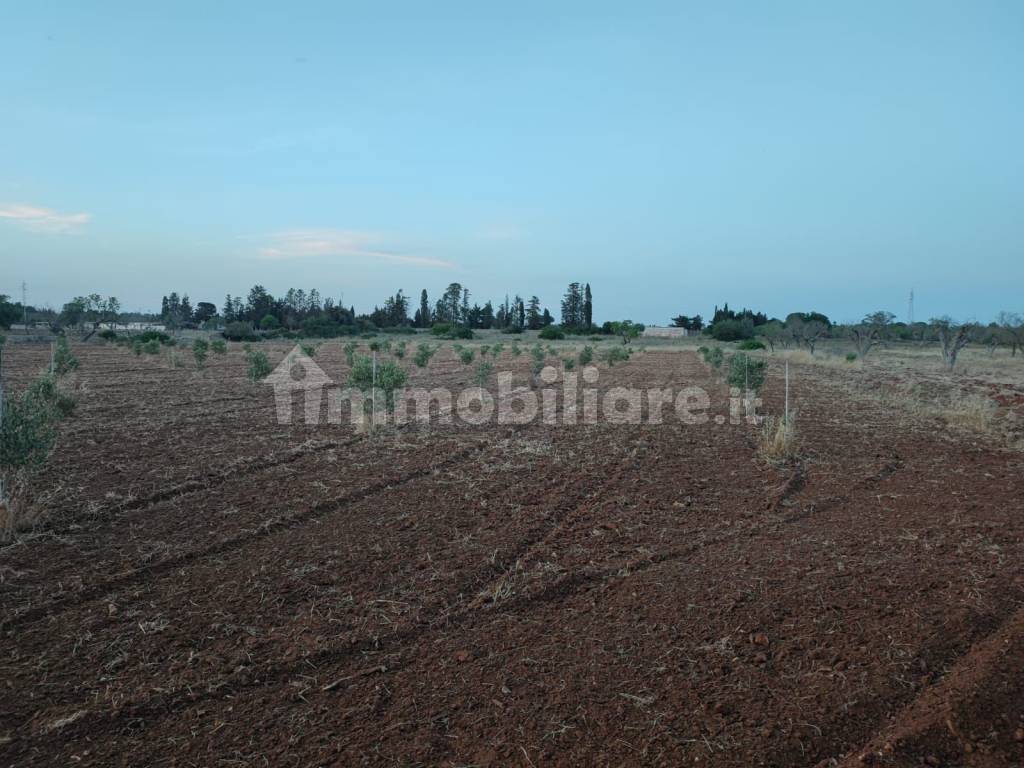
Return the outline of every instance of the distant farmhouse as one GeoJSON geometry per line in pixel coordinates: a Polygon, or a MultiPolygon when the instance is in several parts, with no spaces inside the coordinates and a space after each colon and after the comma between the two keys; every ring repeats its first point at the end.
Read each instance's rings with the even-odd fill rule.
{"type": "Polygon", "coordinates": [[[675,327],[646,326],[642,334],[643,337],[665,338],[682,338],[690,336],[700,336],[700,331],[685,329],[687,328],[675,327]]]}

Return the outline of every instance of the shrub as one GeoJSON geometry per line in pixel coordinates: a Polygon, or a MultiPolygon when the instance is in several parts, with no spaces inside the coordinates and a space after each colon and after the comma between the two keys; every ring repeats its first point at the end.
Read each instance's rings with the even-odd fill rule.
{"type": "Polygon", "coordinates": [[[227,344],[222,340],[215,340],[210,343],[210,348],[213,353],[218,354],[226,354],[227,350],[227,344]]]}
{"type": "Polygon", "coordinates": [[[68,342],[66,337],[62,335],[56,341],[53,356],[53,369],[55,374],[59,376],[63,376],[78,368],[79,362],[75,356],[71,353],[68,342]]]}
{"type": "Polygon", "coordinates": [[[406,341],[402,341],[398,343],[393,352],[394,356],[399,359],[403,359],[405,355],[406,351],[407,343],[406,341]]]}
{"type": "Polygon", "coordinates": [[[503,344],[499,342],[499,343],[493,345],[491,349],[491,354],[495,359],[499,358],[504,348],[503,344]]]}
{"type": "Polygon", "coordinates": [[[748,317],[741,320],[736,320],[732,319],[720,320],[712,325],[710,329],[711,336],[717,340],[722,341],[737,341],[745,339],[752,338],[754,334],[754,327],[752,322],[748,317]]]}
{"type": "Polygon", "coordinates": [[[418,367],[423,368],[427,366],[435,351],[427,343],[419,343],[417,347],[413,360],[418,367]]]}
{"type": "Polygon", "coordinates": [[[281,325],[279,320],[275,315],[267,313],[260,321],[259,325],[262,330],[269,331],[278,329],[281,325]]]}
{"type": "Polygon", "coordinates": [[[566,371],[571,371],[575,368],[576,362],[575,358],[566,358],[563,362],[566,371]]]}
{"type": "Polygon", "coordinates": [[[143,344],[155,340],[161,344],[167,344],[172,341],[171,337],[165,333],[154,330],[145,331],[137,337],[143,344]]]}
{"type": "Polygon", "coordinates": [[[535,344],[530,350],[530,354],[534,361],[543,363],[545,357],[544,352],[540,344],[535,344]]]}
{"type": "Polygon", "coordinates": [[[858,355],[855,353],[849,353],[845,356],[845,360],[850,363],[855,362],[857,359],[858,355]]]}
{"type": "MultiPolygon", "coordinates": [[[[55,424],[63,417],[69,415],[75,407],[74,397],[59,388],[55,377],[47,374],[32,382],[21,395],[4,404],[3,418],[0,422],[0,467],[6,487],[19,491],[43,464],[56,438],[55,424]]],[[[19,507],[12,504],[8,506],[9,514],[5,523],[11,530],[17,526],[13,511],[19,507]]],[[[0,535],[5,535],[8,530],[0,530],[0,535]]]]}
{"type": "Polygon", "coordinates": [[[238,321],[228,323],[222,333],[225,339],[236,341],[251,341],[257,338],[253,332],[249,323],[238,321]]]}
{"type": "Polygon", "coordinates": [[[143,349],[143,344],[140,339],[136,338],[132,344],[132,349],[133,353],[137,356],[141,356],[143,349]]]}
{"type": "Polygon", "coordinates": [[[483,387],[486,383],[493,369],[493,363],[485,360],[480,360],[475,367],[475,379],[479,387],[483,387]]]}
{"type": "Polygon", "coordinates": [[[513,334],[517,335],[523,333],[523,329],[519,327],[509,326],[501,330],[501,333],[506,334],[513,334]]]}
{"type": "Polygon", "coordinates": [[[540,339],[549,340],[557,340],[565,338],[565,332],[558,326],[552,324],[541,329],[538,335],[540,339]]]}
{"type": "Polygon", "coordinates": [[[344,345],[343,350],[346,362],[349,367],[353,366],[355,353],[358,347],[357,342],[349,342],[344,345]]]}
{"type": "Polygon", "coordinates": [[[273,371],[272,367],[266,354],[262,351],[255,351],[251,350],[246,352],[247,372],[248,379],[253,382],[257,382],[263,379],[273,371]]]}
{"type": "Polygon", "coordinates": [[[474,355],[474,351],[470,349],[464,349],[459,352],[459,357],[461,362],[465,365],[469,365],[473,361],[474,355]]]}
{"type": "Polygon", "coordinates": [[[737,345],[737,349],[745,351],[762,350],[766,348],[764,343],[755,339],[744,339],[737,345]]]}
{"type": "Polygon", "coordinates": [[[108,341],[112,341],[118,339],[118,334],[114,331],[110,329],[106,329],[98,333],[98,337],[108,341]]]}
{"type": "Polygon", "coordinates": [[[755,359],[744,353],[737,353],[730,358],[727,380],[731,387],[758,391],[764,383],[765,373],[765,361],[755,359]]]}
{"type": "Polygon", "coordinates": [[[151,355],[158,355],[160,352],[160,342],[154,339],[141,344],[142,351],[151,355]]]}
{"type": "Polygon", "coordinates": [[[485,357],[488,353],[490,349],[490,345],[480,345],[479,352],[481,357],[485,357]]]}
{"type": "Polygon", "coordinates": [[[725,356],[720,348],[716,347],[710,349],[706,347],[700,347],[699,350],[703,357],[705,363],[716,369],[720,368],[725,356]]]}
{"type": "Polygon", "coordinates": [[[373,352],[380,351],[382,347],[380,341],[372,341],[368,346],[369,350],[373,352]]]}
{"type": "Polygon", "coordinates": [[[209,343],[203,339],[198,338],[193,341],[192,348],[193,355],[196,362],[197,368],[202,369],[205,365],[209,349],[209,343]]]}
{"type": "Polygon", "coordinates": [[[512,355],[517,357],[522,354],[522,350],[517,344],[513,343],[510,348],[512,355]]]}
{"type": "Polygon", "coordinates": [[[448,323],[438,323],[433,325],[431,332],[434,336],[450,339],[470,339],[474,338],[473,331],[467,327],[455,325],[448,323]]]}
{"type": "Polygon", "coordinates": [[[436,323],[432,326],[431,331],[432,335],[439,337],[447,337],[451,330],[452,326],[448,323],[436,323]]]}
{"type": "Polygon", "coordinates": [[[583,347],[578,356],[580,365],[583,366],[589,365],[593,359],[593,350],[591,346],[588,345],[583,347]]]}
{"type": "Polygon", "coordinates": [[[301,351],[308,357],[312,359],[315,355],[317,350],[317,346],[312,344],[301,344],[300,347],[301,351]]]}
{"type": "MultiPolygon", "coordinates": [[[[364,356],[357,356],[354,362],[348,378],[349,385],[365,393],[370,391],[375,387],[383,392],[386,411],[391,412],[394,407],[394,392],[405,385],[407,378],[407,374],[398,364],[391,360],[379,361],[376,365],[376,382],[374,382],[374,364],[371,358],[364,356]]],[[[364,410],[369,411],[372,405],[371,400],[364,397],[364,410]]]]}
{"type": "Polygon", "coordinates": [[[630,355],[628,351],[621,346],[614,346],[602,351],[602,358],[611,368],[616,362],[620,362],[629,360],[630,355]]]}

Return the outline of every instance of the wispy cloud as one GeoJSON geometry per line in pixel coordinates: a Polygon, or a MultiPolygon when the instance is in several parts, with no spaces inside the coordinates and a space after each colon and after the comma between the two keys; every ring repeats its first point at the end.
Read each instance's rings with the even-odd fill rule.
{"type": "Polygon", "coordinates": [[[383,237],[376,233],[353,230],[325,229],[309,229],[274,233],[261,238],[263,243],[256,252],[259,258],[270,260],[289,260],[313,257],[329,257],[377,260],[422,267],[439,268],[452,268],[456,265],[451,261],[399,252],[382,246],[383,237]]]}
{"type": "Polygon", "coordinates": [[[32,231],[65,233],[75,231],[89,222],[91,215],[86,213],[76,213],[72,214],[60,213],[53,210],[36,206],[20,204],[0,205],[0,219],[10,220],[32,231]]]}

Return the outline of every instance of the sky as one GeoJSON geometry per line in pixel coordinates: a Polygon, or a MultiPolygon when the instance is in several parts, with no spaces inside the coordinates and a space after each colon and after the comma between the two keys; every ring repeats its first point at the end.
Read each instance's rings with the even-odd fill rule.
{"type": "Polygon", "coordinates": [[[19,298],[24,280],[30,304],[58,307],[75,294],[116,295],[125,309],[158,310],[161,295],[175,291],[218,304],[259,282],[272,292],[314,287],[363,313],[400,288],[416,300],[423,287],[434,301],[451,281],[467,286],[476,302],[537,294],[553,311],[570,280],[592,284],[595,318],[666,324],[677,313],[710,315],[715,305],[748,306],[775,316],[815,309],[843,322],[883,308],[906,318],[908,292],[915,290],[915,319],[944,315],[987,322],[1000,310],[1024,311],[1024,4],[1017,2],[537,2],[58,2],[4,3],[0,33],[0,292],[19,298]]]}

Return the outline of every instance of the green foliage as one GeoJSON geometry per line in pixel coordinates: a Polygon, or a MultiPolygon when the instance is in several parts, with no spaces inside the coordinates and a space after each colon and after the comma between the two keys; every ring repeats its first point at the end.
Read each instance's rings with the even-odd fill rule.
{"type": "Polygon", "coordinates": [[[850,363],[855,362],[857,359],[858,355],[855,353],[849,353],[845,356],[845,360],[850,363]]]}
{"type": "Polygon", "coordinates": [[[407,346],[407,341],[400,341],[397,345],[393,351],[394,356],[399,359],[403,359],[405,355],[407,346]]]}
{"type": "Polygon", "coordinates": [[[544,351],[539,343],[530,348],[530,352],[531,356],[535,362],[539,362],[543,363],[545,356],[544,351]]]}
{"type": "Polygon", "coordinates": [[[462,326],[453,325],[449,323],[435,323],[432,328],[431,331],[434,336],[450,339],[472,339],[474,335],[472,330],[466,327],[462,326]]]}
{"type": "Polygon", "coordinates": [[[518,344],[513,343],[510,348],[510,351],[513,356],[517,357],[521,355],[522,351],[518,344]]]}
{"type": "Polygon", "coordinates": [[[470,349],[464,349],[459,352],[459,357],[461,362],[465,365],[469,365],[473,361],[474,357],[474,351],[470,349]]]}
{"type": "Polygon", "coordinates": [[[624,344],[628,344],[632,339],[639,337],[645,328],[644,324],[635,323],[630,320],[623,320],[621,321],[615,321],[605,324],[609,333],[620,337],[624,344]]]}
{"type": "Polygon", "coordinates": [[[143,351],[143,342],[137,338],[132,341],[132,351],[136,356],[140,356],[143,351]]]}
{"type": "MultiPolygon", "coordinates": [[[[407,380],[407,374],[399,365],[392,360],[379,361],[376,366],[376,381],[374,385],[374,364],[371,358],[364,356],[356,356],[348,378],[348,384],[364,393],[371,391],[376,386],[383,394],[386,409],[390,412],[394,407],[394,392],[404,386],[407,380]]],[[[370,398],[364,398],[364,406],[368,411],[371,406],[370,398]]]]}
{"type": "Polygon", "coordinates": [[[118,334],[114,331],[110,329],[105,329],[97,334],[99,338],[101,338],[107,341],[112,341],[118,339],[118,334]]]}
{"type": "Polygon", "coordinates": [[[262,351],[250,350],[246,352],[247,372],[248,379],[253,382],[257,382],[263,379],[272,372],[273,369],[266,354],[262,351]]]}
{"type": "Polygon", "coordinates": [[[54,373],[59,376],[63,376],[75,370],[79,367],[79,362],[75,356],[71,353],[66,336],[61,335],[56,340],[54,353],[53,364],[54,373]]]}
{"type": "Polygon", "coordinates": [[[349,367],[353,366],[355,353],[358,347],[357,342],[349,342],[344,345],[343,350],[346,362],[349,367]]]}
{"type": "Polygon", "coordinates": [[[427,366],[431,357],[435,354],[435,350],[425,343],[419,343],[417,347],[413,360],[418,367],[423,368],[427,366]]]}
{"type": "Polygon", "coordinates": [[[141,350],[147,354],[154,355],[158,355],[160,352],[160,343],[154,339],[141,344],[141,350]]]}
{"type": "Polygon", "coordinates": [[[764,383],[765,375],[765,362],[751,357],[745,353],[740,352],[730,358],[727,377],[727,381],[731,387],[737,387],[742,389],[759,390],[764,383]]]}
{"type": "Polygon", "coordinates": [[[368,346],[371,351],[375,352],[380,351],[382,347],[380,342],[375,340],[371,342],[368,346]]]}
{"type": "Polygon", "coordinates": [[[627,350],[620,346],[612,346],[607,349],[602,351],[602,359],[611,367],[617,362],[621,362],[628,361],[630,354],[627,350]]]}
{"type": "Polygon", "coordinates": [[[711,336],[719,341],[738,341],[754,337],[754,326],[752,321],[748,318],[741,319],[726,319],[720,320],[712,325],[710,329],[711,336]]]}
{"type": "Polygon", "coordinates": [[[592,362],[594,353],[591,346],[587,345],[581,350],[578,357],[580,366],[584,366],[588,365],[592,362]]]}
{"type": "Polygon", "coordinates": [[[479,352],[481,357],[485,357],[490,350],[490,345],[480,345],[479,352]]]}
{"type": "Polygon", "coordinates": [[[503,344],[499,342],[491,347],[491,352],[492,356],[496,359],[500,357],[504,348],[503,344]]]}
{"type": "Polygon", "coordinates": [[[475,379],[478,385],[482,387],[485,385],[492,371],[494,366],[492,362],[484,360],[480,360],[475,367],[475,379]]]}
{"type": "Polygon", "coordinates": [[[715,347],[710,349],[706,347],[700,347],[698,351],[700,351],[703,357],[705,363],[709,364],[712,368],[719,369],[721,366],[724,359],[724,354],[721,348],[715,347]]]}
{"type": "Polygon", "coordinates": [[[249,341],[254,340],[258,337],[253,333],[250,323],[237,321],[228,323],[222,333],[225,339],[236,341],[249,341]]]}
{"type": "Polygon", "coordinates": [[[198,338],[193,341],[192,348],[193,355],[196,362],[197,368],[202,369],[205,365],[209,349],[209,343],[204,339],[198,338]]]}
{"type": "Polygon", "coordinates": [[[227,344],[222,340],[215,340],[210,343],[211,351],[216,354],[226,354],[227,350],[227,344]]]}
{"type": "Polygon", "coordinates": [[[317,346],[312,344],[301,344],[300,347],[301,351],[308,357],[312,359],[315,355],[317,350],[317,346]]]}
{"type": "Polygon", "coordinates": [[[169,335],[159,331],[153,330],[146,330],[137,337],[142,343],[146,343],[155,339],[159,344],[168,344],[173,340],[169,335]]]}
{"type": "Polygon", "coordinates": [[[575,368],[576,362],[575,358],[569,358],[564,359],[563,364],[566,371],[571,371],[575,368]]]}
{"type": "Polygon", "coordinates": [[[762,350],[766,348],[764,343],[755,339],[745,339],[737,345],[737,349],[745,351],[762,350]]]}
{"type": "Polygon", "coordinates": [[[553,325],[544,327],[540,330],[538,335],[540,339],[549,340],[559,340],[565,338],[565,333],[560,326],[553,325]]]}
{"type": "Polygon", "coordinates": [[[280,320],[274,315],[268,313],[262,317],[259,323],[260,329],[267,331],[274,330],[280,328],[280,320]]]}
{"type": "Polygon", "coordinates": [[[0,464],[6,481],[25,480],[43,464],[56,438],[56,423],[73,412],[76,403],[73,396],[60,388],[54,376],[43,375],[29,385],[21,395],[4,404],[3,418],[0,422],[0,464]]]}

